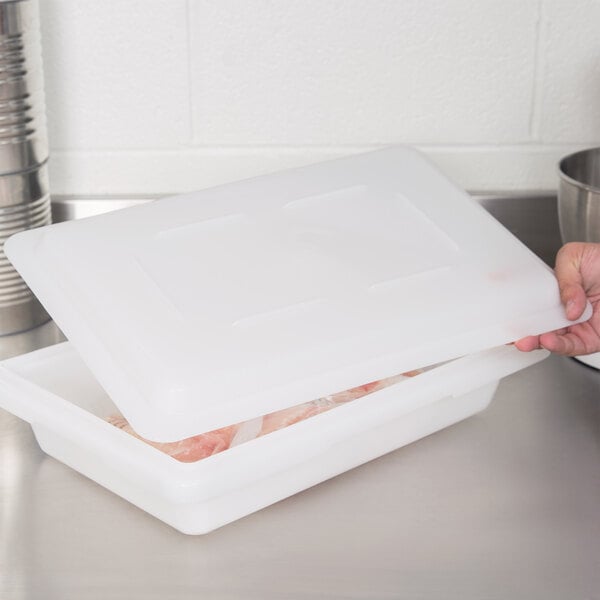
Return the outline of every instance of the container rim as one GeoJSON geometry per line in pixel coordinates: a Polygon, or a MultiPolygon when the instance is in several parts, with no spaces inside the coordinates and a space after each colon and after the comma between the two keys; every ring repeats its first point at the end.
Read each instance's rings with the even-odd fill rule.
{"type": "Polygon", "coordinates": [[[579,188],[595,193],[600,193],[600,187],[599,187],[583,182],[572,177],[565,172],[565,162],[575,157],[587,154],[600,154],[600,147],[594,147],[581,150],[567,155],[561,158],[558,164],[557,169],[559,177],[564,181],[569,183],[579,188]]]}

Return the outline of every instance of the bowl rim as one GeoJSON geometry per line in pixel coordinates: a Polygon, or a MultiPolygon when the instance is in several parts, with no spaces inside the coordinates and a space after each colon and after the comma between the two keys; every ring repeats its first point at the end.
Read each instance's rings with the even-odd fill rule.
{"type": "Polygon", "coordinates": [[[567,174],[564,170],[564,163],[568,160],[580,155],[589,154],[600,154],[600,147],[592,147],[574,152],[564,156],[559,161],[557,167],[558,174],[560,179],[577,187],[592,192],[600,194],[600,187],[589,184],[576,179],[567,174]]]}

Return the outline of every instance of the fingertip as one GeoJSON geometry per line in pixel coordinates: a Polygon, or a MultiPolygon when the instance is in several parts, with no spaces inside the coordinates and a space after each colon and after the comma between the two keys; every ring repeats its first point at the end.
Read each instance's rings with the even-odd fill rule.
{"type": "Polygon", "coordinates": [[[519,350],[523,352],[531,352],[539,347],[538,340],[537,336],[530,336],[523,338],[514,342],[514,346],[519,350]]]}

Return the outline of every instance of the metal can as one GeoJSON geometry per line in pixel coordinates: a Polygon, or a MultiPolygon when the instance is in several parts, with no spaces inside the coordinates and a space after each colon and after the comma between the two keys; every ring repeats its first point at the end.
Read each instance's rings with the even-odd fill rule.
{"type": "Polygon", "coordinates": [[[47,166],[48,152],[39,21],[39,9],[37,0],[14,0],[0,3],[0,336],[29,329],[49,320],[49,316],[4,255],[4,243],[13,233],[49,224],[51,220],[51,213],[47,166]]]}

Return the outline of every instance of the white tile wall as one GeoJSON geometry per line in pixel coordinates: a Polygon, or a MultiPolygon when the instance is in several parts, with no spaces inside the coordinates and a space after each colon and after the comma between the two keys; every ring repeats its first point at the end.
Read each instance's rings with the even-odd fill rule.
{"type": "Polygon", "coordinates": [[[293,145],[320,144],[385,144],[397,141],[439,143],[521,142],[528,139],[534,62],[537,1],[509,0],[502,3],[431,0],[352,2],[342,0],[286,2],[223,0],[194,1],[190,17],[194,142],[207,145],[272,144],[293,145]]]}
{"type": "Polygon", "coordinates": [[[188,74],[188,41],[186,31],[187,5],[185,0],[130,0],[118,3],[100,2],[85,0],[39,0],[43,35],[43,48],[49,129],[52,148],[59,150],[136,149],[171,148],[189,144],[191,139],[188,74]]]}
{"type": "Polygon", "coordinates": [[[168,193],[195,189],[234,179],[395,143],[416,144],[462,186],[472,190],[554,188],[556,159],[575,149],[600,143],[600,42],[595,30],[600,18],[600,0],[197,0],[131,0],[114,4],[95,0],[40,0],[49,126],[52,153],[51,170],[53,192],[77,194],[168,193]]]}
{"type": "Polygon", "coordinates": [[[578,0],[575,6],[566,0],[548,0],[543,6],[543,23],[540,34],[542,42],[540,68],[543,73],[543,93],[540,98],[539,126],[534,133],[538,139],[546,143],[559,142],[597,144],[600,139],[600,2],[596,0],[578,0]]]}

